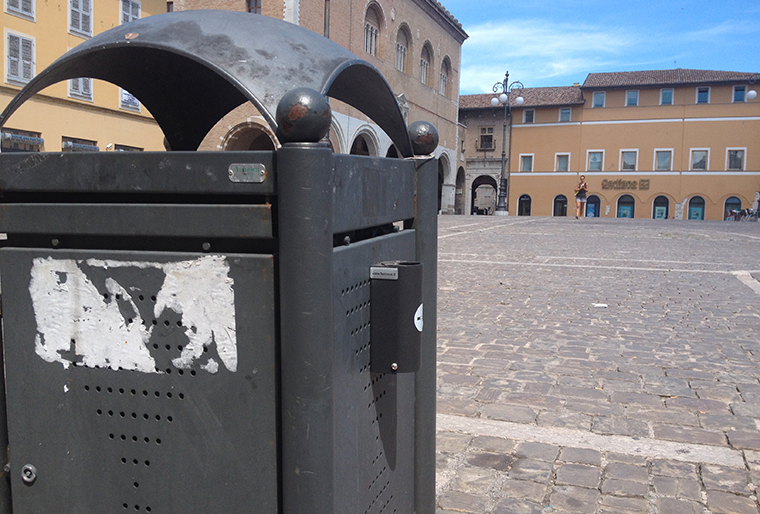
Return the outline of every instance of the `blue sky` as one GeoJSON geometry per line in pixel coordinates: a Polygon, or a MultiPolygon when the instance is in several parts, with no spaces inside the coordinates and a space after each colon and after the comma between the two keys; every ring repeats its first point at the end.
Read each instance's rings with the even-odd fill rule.
{"type": "Polygon", "coordinates": [[[565,86],[583,82],[589,72],[625,71],[682,68],[760,72],[760,0],[634,0],[625,2],[617,0],[439,0],[460,21],[469,36],[462,47],[461,94],[487,93],[495,82],[503,80],[505,71],[510,71],[510,81],[519,80],[527,87],[565,86]]]}

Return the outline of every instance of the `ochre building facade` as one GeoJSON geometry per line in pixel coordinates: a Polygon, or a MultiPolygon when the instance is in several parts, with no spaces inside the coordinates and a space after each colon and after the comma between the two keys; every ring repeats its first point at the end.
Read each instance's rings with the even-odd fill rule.
{"type": "MultiPolygon", "coordinates": [[[[9,118],[2,130],[0,150],[4,152],[75,151],[164,150],[162,132],[147,110],[128,92],[108,83],[83,78],[59,83],[44,90],[28,101],[9,118]]],[[[59,57],[85,40],[122,23],[166,11],[166,2],[162,0],[6,0],[2,14],[4,63],[3,81],[0,85],[0,108],[4,108],[28,81],[59,57]]]]}
{"type": "MultiPolygon", "coordinates": [[[[575,214],[574,190],[582,173],[590,187],[586,215],[623,218],[700,219],[723,220],[734,211],[751,208],[760,189],[760,98],[752,98],[758,74],[733,72],[676,69],[670,70],[590,74],[584,83],[568,87],[523,89],[524,104],[514,105],[516,94],[512,96],[511,158],[508,164],[509,188],[509,210],[511,215],[565,216],[575,214]]],[[[467,129],[459,144],[466,163],[457,180],[457,211],[464,214],[491,212],[477,198],[489,197],[497,186],[501,167],[503,109],[491,107],[491,95],[469,95],[461,97],[460,119],[467,129]]]]}

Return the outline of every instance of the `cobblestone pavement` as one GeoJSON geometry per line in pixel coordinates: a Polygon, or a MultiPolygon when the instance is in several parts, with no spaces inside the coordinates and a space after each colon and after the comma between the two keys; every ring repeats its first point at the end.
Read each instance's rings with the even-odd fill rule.
{"type": "Polygon", "coordinates": [[[439,217],[437,513],[507,514],[570,513],[759,514],[756,486],[760,480],[760,223],[600,219],[447,216],[439,217]]]}

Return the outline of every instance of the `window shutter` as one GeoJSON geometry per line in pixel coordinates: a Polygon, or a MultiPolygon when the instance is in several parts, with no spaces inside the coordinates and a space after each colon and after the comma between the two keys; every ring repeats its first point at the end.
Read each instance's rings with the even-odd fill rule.
{"type": "Polygon", "coordinates": [[[80,93],[80,89],[79,84],[80,79],[71,79],[70,82],[70,92],[73,94],[78,94],[80,93]]]}
{"type": "Polygon", "coordinates": [[[20,4],[20,0],[7,0],[7,4],[9,9],[11,10],[15,10],[17,11],[21,9],[20,4]]]}
{"type": "Polygon", "coordinates": [[[81,19],[81,31],[88,34],[91,33],[91,5],[90,0],[82,0],[81,19]]]}
{"type": "Polygon", "coordinates": [[[91,79],[89,78],[82,78],[81,81],[82,82],[81,86],[82,94],[88,97],[92,96],[91,95],[91,79]]]}
{"type": "Polygon", "coordinates": [[[30,80],[33,75],[32,67],[33,61],[33,52],[32,41],[27,39],[22,39],[21,44],[23,67],[23,74],[22,78],[25,80],[30,80]]]}
{"type": "Polygon", "coordinates": [[[27,14],[33,14],[32,11],[32,0],[21,0],[21,11],[27,14]]]}
{"type": "Polygon", "coordinates": [[[131,20],[135,20],[140,18],[140,4],[136,2],[131,2],[131,20]]]}
{"type": "Polygon", "coordinates": [[[129,0],[122,0],[121,4],[122,6],[122,23],[128,23],[130,20],[130,4],[129,0]]]}
{"type": "Polygon", "coordinates": [[[19,70],[20,48],[20,37],[8,34],[8,50],[9,66],[8,73],[9,77],[18,78],[20,75],[19,70]]]}

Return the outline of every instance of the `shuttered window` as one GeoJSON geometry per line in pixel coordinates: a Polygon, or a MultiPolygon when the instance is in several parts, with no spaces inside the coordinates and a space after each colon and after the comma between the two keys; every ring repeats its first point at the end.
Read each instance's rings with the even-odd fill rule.
{"type": "Polygon", "coordinates": [[[32,79],[35,73],[34,58],[34,43],[32,39],[13,34],[8,34],[7,47],[7,80],[14,82],[27,82],[32,79]]]}
{"type": "Polygon", "coordinates": [[[92,100],[92,79],[88,78],[78,78],[76,79],[71,79],[69,82],[69,92],[70,96],[88,100],[92,100]]]}
{"type": "Polygon", "coordinates": [[[92,36],[92,0],[70,0],[70,23],[69,27],[70,31],[76,34],[86,36],[92,36]]]}
{"type": "Polygon", "coordinates": [[[35,4],[34,0],[6,0],[6,9],[8,13],[20,16],[34,21],[35,13],[35,4]]]}
{"type": "Polygon", "coordinates": [[[122,24],[130,22],[135,20],[140,19],[141,13],[141,2],[134,0],[121,0],[121,22],[122,24]]]}

